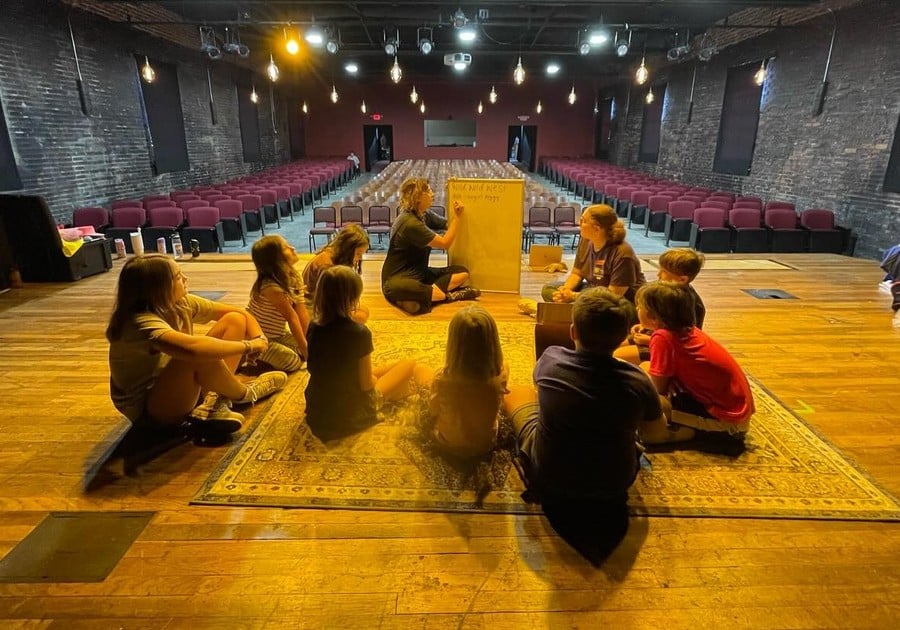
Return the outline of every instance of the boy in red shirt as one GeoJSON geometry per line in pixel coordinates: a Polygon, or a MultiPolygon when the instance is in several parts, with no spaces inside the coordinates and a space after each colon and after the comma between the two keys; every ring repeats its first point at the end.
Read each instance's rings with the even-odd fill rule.
{"type": "Polygon", "coordinates": [[[642,426],[642,439],[648,444],[685,441],[711,433],[728,435],[741,441],[749,428],[750,419],[755,410],[749,383],[742,369],[726,349],[695,325],[694,299],[685,285],[656,281],[640,288],[635,298],[641,327],[653,330],[650,341],[651,359],[642,365],[661,396],[667,424],[660,422],[642,426]]]}

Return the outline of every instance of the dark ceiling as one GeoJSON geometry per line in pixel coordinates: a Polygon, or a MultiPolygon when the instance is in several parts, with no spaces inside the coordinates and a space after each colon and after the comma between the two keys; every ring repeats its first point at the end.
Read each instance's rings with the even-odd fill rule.
{"type": "MultiPolygon", "coordinates": [[[[463,75],[499,82],[509,79],[519,55],[527,71],[543,73],[548,62],[555,61],[561,67],[560,77],[610,81],[634,68],[646,47],[648,56],[661,55],[703,33],[714,24],[743,9],[754,7],[794,7],[813,4],[819,0],[649,0],[489,1],[479,2],[462,0],[443,2],[409,1],[304,2],[273,0],[158,0],[157,4],[180,16],[173,21],[198,26],[204,25],[211,28],[220,47],[223,42],[226,28],[240,33],[241,42],[250,48],[250,59],[258,59],[261,72],[271,51],[282,68],[301,65],[318,74],[340,74],[347,60],[357,62],[361,78],[384,77],[393,60],[384,51],[385,39],[399,34],[399,61],[407,78],[448,77],[456,72],[443,64],[445,53],[470,52],[473,62],[463,75]],[[297,58],[284,52],[285,34],[307,30],[313,24],[327,30],[341,45],[335,55],[320,49],[310,49],[306,43],[297,58]],[[589,30],[602,24],[606,26],[612,39],[583,56],[577,48],[587,37],[589,30]],[[460,44],[453,21],[459,11],[478,36],[472,44],[460,44]],[[625,37],[629,29],[631,33],[630,53],[620,58],[614,53],[615,36],[625,37]],[[419,37],[431,33],[435,48],[427,57],[418,50],[419,37]]],[[[776,26],[776,21],[765,17],[758,23],[776,26]]]]}

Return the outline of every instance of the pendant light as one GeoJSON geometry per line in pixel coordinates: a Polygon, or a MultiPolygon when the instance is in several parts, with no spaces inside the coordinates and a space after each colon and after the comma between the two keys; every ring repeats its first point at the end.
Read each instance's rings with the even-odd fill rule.
{"type": "Polygon", "coordinates": [[[421,113],[424,114],[426,110],[426,105],[425,107],[424,99],[421,103],[419,108],[421,113]]]}
{"type": "Polygon", "coordinates": [[[754,75],[754,81],[756,85],[761,86],[765,83],[767,72],[765,58],[761,63],[760,67],[754,75]]]}
{"type": "Polygon", "coordinates": [[[642,57],[641,63],[635,74],[635,80],[638,85],[642,85],[647,82],[649,76],[649,72],[645,64],[645,53],[642,57]]]}
{"type": "Polygon", "coordinates": [[[488,99],[491,104],[495,104],[498,100],[498,96],[494,86],[493,84],[490,92],[488,96],[488,99]]]}
{"type": "Polygon", "coordinates": [[[521,56],[519,56],[516,68],[515,69],[513,75],[514,80],[517,85],[521,85],[525,79],[525,71],[522,65],[521,56]]]}
{"type": "Polygon", "coordinates": [[[574,84],[573,82],[572,87],[567,99],[570,105],[574,105],[576,101],[576,94],[574,84]]]}
{"type": "Polygon", "coordinates": [[[330,98],[331,102],[336,104],[338,102],[339,98],[335,85],[333,84],[332,90],[330,96],[330,98]]]}
{"type": "Polygon", "coordinates": [[[479,115],[482,114],[484,109],[483,104],[480,100],[477,106],[477,112],[479,115]]]}
{"type": "Polygon", "coordinates": [[[395,83],[399,83],[402,77],[402,71],[399,65],[397,57],[395,56],[393,65],[390,71],[390,76],[391,80],[395,83]]]}
{"type": "Polygon", "coordinates": [[[415,86],[413,86],[409,96],[410,96],[410,101],[414,104],[416,104],[418,100],[419,96],[419,95],[416,90],[415,86]]]}
{"type": "Polygon", "coordinates": [[[363,100],[360,107],[362,115],[367,113],[367,105],[365,101],[366,100],[363,100]]]}
{"type": "Polygon", "coordinates": [[[536,108],[535,110],[537,114],[541,114],[543,109],[541,101],[539,100],[537,103],[536,108]]]}
{"type": "Polygon", "coordinates": [[[304,114],[308,114],[309,110],[308,105],[306,101],[303,101],[301,108],[301,110],[304,114]]]}
{"type": "Polygon", "coordinates": [[[272,82],[276,82],[280,75],[280,71],[274,61],[272,54],[270,54],[270,61],[266,68],[266,73],[268,77],[272,82]]]}
{"type": "Polygon", "coordinates": [[[653,103],[655,99],[655,97],[653,93],[652,87],[651,87],[648,92],[645,99],[646,103],[649,104],[653,103]]]}
{"type": "Polygon", "coordinates": [[[255,89],[255,86],[253,86],[249,97],[251,102],[255,104],[259,103],[259,97],[255,89]]]}
{"type": "Polygon", "coordinates": [[[156,73],[150,64],[147,56],[145,56],[145,64],[141,68],[141,75],[145,82],[149,84],[154,82],[156,77],[156,73]]]}

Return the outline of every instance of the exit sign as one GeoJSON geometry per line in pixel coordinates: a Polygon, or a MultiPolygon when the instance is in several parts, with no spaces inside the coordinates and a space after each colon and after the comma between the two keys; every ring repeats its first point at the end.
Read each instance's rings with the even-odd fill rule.
{"type": "Polygon", "coordinates": [[[379,113],[373,113],[371,116],[372,120],[375,121],[379,121],[382,119],[382,115],[379,113]]]}

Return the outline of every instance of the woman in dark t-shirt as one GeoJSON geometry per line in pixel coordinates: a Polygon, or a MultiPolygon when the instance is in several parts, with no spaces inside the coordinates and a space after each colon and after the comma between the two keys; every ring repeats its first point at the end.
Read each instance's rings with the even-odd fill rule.
{"type": "Polygon", "coordinates": [[[382,270],[382,290],[386,299],[410,314],[429,312],[434,302],[474,299],[481,295],[478,289],[464,286],[469,278],[468,268],[459,265],[437,268],[428,266],[431,248],[448,249],[455,239],[459,222],[463,215],[463,205],[456,201],[453,209],[456,219],[448,225],[446,220],[428,211],[433,201],[434,194],[427,180],[423,178],[409,178],[401,186],[401,212],[391,227],[389,248],[382,270]],[[436,230],[447,229],[443,235],[435,234],[436,230]]]}

